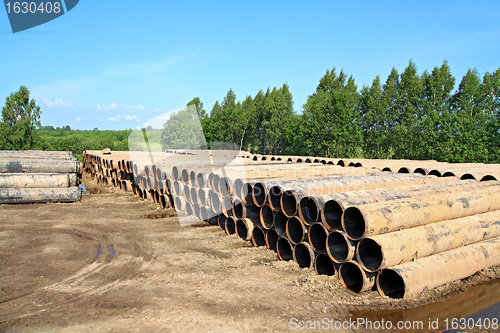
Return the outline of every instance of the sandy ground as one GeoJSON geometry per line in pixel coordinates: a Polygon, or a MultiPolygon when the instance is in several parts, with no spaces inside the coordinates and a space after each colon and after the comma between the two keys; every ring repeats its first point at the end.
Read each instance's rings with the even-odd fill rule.
{"type": "MultiPolygon", "coordinates": [[[[498,279],[500,272],[498,267],[481,272],[470,278],[441,287],[411,300],[396,300],[380,297],[375,291],[357,295],[343,288],[336,277],[319,276],[312,270],[299,268],[295,263],[278,261],[276,254],[264,248],[256,248],[234,236],[227,236],[217,227],[202,223],[180,228],[174,210],[161,210],[151,202],[141,200],[129,193],[95,184],[85,177],[83,182],[92,193],[78,203],[68,204],[0,205],[0,332],[272,332],[295,331],[299,323],[304,327],[309,321],[338,320],[342,321],[364,317],[376,320],[382,317],[407,319],[424,318],[427,327],[427,318],[465,316],[471,313],[472,306],[462,306],[475,299],[477,311],[500,300],[498,279]],[[467,287],[488,281],[486,296],[468,292],[474,289],[467,287]],[[415,306],[447,300],[449,301],[420,308],[415,306]]],[[[329,325],[327,332],[365,332],[366,328],[335,329],[329,325]]]]}

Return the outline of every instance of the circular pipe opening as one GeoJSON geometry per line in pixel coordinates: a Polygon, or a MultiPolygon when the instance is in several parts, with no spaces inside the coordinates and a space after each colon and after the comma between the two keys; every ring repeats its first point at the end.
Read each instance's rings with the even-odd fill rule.
{"type": "Polygon", "coordinates": [[[248,205],[254,204],[253,203],[253,199],[252,195],[253,191],[252,185],[248,183],[244,183],[242,187],[241,193],[241,197],[244,203],[248,205]]]}
{"type": "Polygon", "coordinates": [[[198,173],[196,180],[197,184],[198,187],[201,188],[205,187],[205,178],[203,174],[204,173],[198,173]]]}
{"type": "Polygon", "coordinates": [[[398,171],[398,173],[403,173],[407,174],[410,173],[408,168],[406,167],[401,167],[398,171]]]}
{"type": "Polygon", "coordinates": [[[308,236],[309,242],[313,248],[316,252],[322,252],[326,250],[327,231],[324,226],[320,223],[314,223],[309,227],[308,236]]]}
{"type": "Polygon", "coordinates": [[[190,196],[191,200],[193,203],[197,203],[198,201],[198,192],[197,188],[193,187],[191,187],[190,192],[190,196]]]}
{"type": "Polygon", "coordinates": [[[295,244],[299,243],[303,241],[305,237],[306,230],[299,218],[295,217],[290,217],[292,218],[289,218],[286,224],[286,234],[290,241],[294,244],[295,244]]]}
{"type": "Polygon", "coordinates": [[[362,238],[365,232],[365,228],[366,226],[365,221],[363,215],[359,209],[355,207],[348,207],[344,212],[342,219],[342,225],[344,230],[347,234],[350,239],[354,240],[358,240],[362,238]]]}
{"type": "Polygon", "coordinates": [[[213,192],[211,196],[211,201],[213,210],[218,213],[221,213],[221,204],[219,194],[215,192],[213,192]]]}
{"type": "Polygon", "coordinates": [[[198,191],[197,195],[198,201],[201,205],[206,205],[206,199],[205,190],[202,188],[201,187],[198,191]]]}
{"type": "Polygon", "coordinates": [[[272,209],[278,211],[282,210],[281,209],[281,201],[282,191],[280,187],[278,186],[274,186],[270,188],[269,193],[269,203],[272,209]]]}
{"type": "Polygon", "coordinates": [[[274,213],[272,209],[271,209],[269,205],[264,205],[260,210],[260,221],[263,227],[267,229],[269,229],[273,227],[274,219],[274,213]]]}
{"type": "Polygon", "coordinates": [[[455,177],[455,174],[453,172],[447,171],[449,172],[445,172],[442,176],[443,177],[455,177]]]}
{"type": "Polygon", "coordinates": [[[229,216],[233,214],[232,211],[232,202],[230,197],[224,197],[223,200],[223,206],[222,208],[224,213],[229,216]]]}
{"type": "Polygon", "coordinates": [[[233,207],[232,209],[235,216],[235,217],[240,218],[246,217],[244,213],[246,209],[242,203],[240,200],[236,199],[235,199],[233,203],[233,207]],[[243,209],[245,208],[245,210],[243,209]]]}
{"type": "Polygon", "coordinates": [[[266,200],[266,194],[264,185],[261,183],[256,183],[253,187],[253,203],[259,207],[261,207],[265,204],[266,200]]]}
{"type": "Polygon", "coordinates": [[[319,209],[318,209],[316,201],[311,197],[304,197],[300,200],[299,205],[299,210],[300,216],[308,225],[318,221],[318,213],[319,209]]]}
{"type": "Polygon", "coordinates": [[[243,240],[247,240],[248,234],[248,227],[246,223],[243,219],[238,219],[236,222],[236,231],[239,238],[243,240]]]}
{"type": "Polygon", "coordinates": [[[202,220],[208,221],[211,217],[210,215],[209,217],[209,213],[208,210],[205,206],[201,206],[200,209],[200,215],[202,220]]]}
{"type": "Polygon", "coordinates": [[[219,191],[220,176],[216,174],[215,173],[212,179],[212,186],[214,191],[219,191]]]}
{"type": "Polygon", "coordinates": [[[270,250],[277,252],[277,242],[279,238],[279,237],[275,230],[273,229],[269,229],[266,234],[266,247],[270,250]]]}
{"type": "Polygon", "coordinates": [[[317,256],[314,262],[314,267],[317,274],[322,275],[332,276],[335,275],[336,270],[335,269],[335,265],[334,263],[329,256],[323,253],[318,255],[317,256]]]}
{"type": "Polygon", "coordinates": [[[345,162],[343,160],[339,160],[337,163],[338,166],[345,167],[345,162]]]}
{"type": "Polygon", "coordinates": [[[191,186],[195,186],[196,184],[196,174],[194,170],[189,173],[189,177],[191,186]]]}
{"type": "Polygon", "coordinates": [[[219,183],[219,192],[224,196],[229,196],[230,192],[230,190],[229,179],[226,177],[221,177],[219,183]]]}
{"type": "Polygon", "coordinates": [[[243,197],[242,191],[243,185],[243,181],[239,178],[234,181],[233,186],[234,195],[238,196],[241,200],[243,197]]]}
{"type": "Polygon", "coordinates": [[[353,258],[349,258],[349,245],[345,237],[342,233],[338,232],[331,232],[327,237],[327,251],[330,256],[334,261],[338,263],[342,263],[353,258]]]}
{"type": "Polygon", "coordinates": [[[476,180],[476,179],[472,174],[468,173],[465,174],[460,177],[461,180],[476,180]]]}
{"type": "Polygon", "coordinates": [[[274,229],[279,236],[282,237],[286,237],[286,227],[288,219],[283,213],[284,212],[278,212],[274,214],[274,222],[273,220],[274,229]]]}
{"type": "Polygon", "coordinates": [[[414,173],[423,174],[421,175],[426,175],[426,173],[425,169],[418,167],[420,168],[416,168],[414,171],[414,173]]]}
{"type": "Polygon", "coordinates": [[[405,283],[402,277],[395,271],[391,269],[385,269],[379,274],[376,283],[378,291],[381,295],[386,296],[393,298],[403,298],[405,294],[405,283]]]}
{"type": "Polygon", "coordinates": [[[219,214],[221,215],[218,215],[218,223],[219,227],[223,230],[225,230],[226,219],[227,219],[223,214],[219,214]]]}
{"type": "Polygon", "coordinates": [[[385,172],[392,172],[391,168],[389,167],[385,167],[380,171],[385,172]]]}
{"type": "Polygon", "coordinates": [[[281,206],[282,210],[286,216],[290,217],[294,216],[297,212],[297,201],[292,191],[288,190],[283,192],[281,199],[281,206]]]}
{"type": "Polygon", "coordinates": [[[330,230],[337,230],[342,228],[341,219],[343,213],[343,209],[341,205],[337,201],[333,200],[328,200],[324,205],[321,211],[321,219],[324,225],[330,230]]]}
{"type": "Polygon", "coordinates": [[[188,184],[189,180],[189,175],[186,169],[183,169],[181,173],[181,177],[182,181],[186,184],[188,184]]]}
{"type": "Polygon", "coordinates": [[[440,171],[438,170],[434,170],[436,169],[432,170],[429,173],[429,175],[438,176],[436,177],[441,177],[442,175],[440,171]]]}
{"type": "Polygon", "coordinates": [[[360,267],[355,264],[350,262],[346,262],[341,265],[339,269],[339,277],[343,285],[347,288],[354,292],[359,293],[363,288],[363,282],[364,278],[362,273],[360,267]]]}
{"type": "Polygon", "coordinates": [[[280,237],[277,242],[277,252],[280,259],[285,261],[289,261],[293,259],[293,249],[291,243],[284,237],[280,237]]]}
{"type": "Polygon", "coordinates": [[[358,261],[367,271],[372,272],[379,270],[382,264],[383,260],[383,255],[381,246],[374,240],[369,238],[365,238],[360,241],[357,246],[357,257],[358,261]]]}
{"type": "Polygon", "coordinates": [[[235,234],[236,230],[235,229],[236,225],[235,224],[235,219],[232,217],[228,217],[225,222],[225,228],[226,234],[231,235],[235,234]]]}
{"type": "Polygon", "coordinates": [[[255,227],[252,231],[252,241],[253,245],[257,247],[266,245],[266,235],[264,230],[260,227],[255,227]]]}
{"type": "Polygon", "coordinates": [[[297,244],[296,244],[293,250],[293,257],[294,261],[298,264],[300,268],[310,268],[312,265],[314,258],[314,253],[310,247],[307,243],[299,243],[297,244]]]}
{"type": "Polygon", "coordinates": [[[484,175],[486,176],[482,177],[480,181],[482,182],[483,181],[497,181],[497,178],[495,176],[491,175],[484,175]]]}

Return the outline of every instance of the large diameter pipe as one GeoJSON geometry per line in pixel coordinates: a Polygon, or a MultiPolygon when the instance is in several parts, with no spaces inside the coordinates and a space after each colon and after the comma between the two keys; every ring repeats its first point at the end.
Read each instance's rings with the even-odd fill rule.
{"type": "Polygon", "coordinates": [[[294,247],[289,241],[286,237],[280,237],[277,242],[277,251],[278,255],[281,260],[288,261],[293,260],[293,251],[294,247]]]}
{"type": "Polygon", "coordinates": [[[328,255],[324,253],[319,253],[316,257],[314,261],[314,268],[317,274],[322,275],[326,275],[331,276],[335,275],[336,271],[336,267],[335,264],[328,255]]]}
{"type": "Polygon", "coordinates": [[[253,230],[252,231],[252,236],[251,241],[253,245],[257,247],[264,246],[266,245],[266,230],[260,226],[254,226],[253,230]]]}
{"type": "Polygon", "coordinates": [[[81,200],[81,189],[78,187],[69,187],[67,188],[10,188],[0,189],[0,204],[17,204],[36,203],[59,202],[75,202],[81,200]]]}
{"type": "Polygon", "coordinates": [[[479,214],[500,209],[500,191],[489,188],[475,193],[459,193],[445,194],[437,196],[412,198],[388,202],[371,204],[347,208],[342,217],[342,225],[350,239],[354,240],[408,228],[424,225],[435,222],[479,214]]]}
{"type": "Polygon", "coordinates": [[[473,244],[401,264],[381,271],[378,276],[377,281],[377,289],[381,295],[393,298],[403,298],[418,294],[422,291],[434,288],[447,283],[468,277],[483,269],[500,264],[500,237],[473,244]]]}
{"type": "Polygon", "coordinates": [[[300,268],[313,268],[314,266],[314,260],[316,256],[316,255],[313,249],[309,243],[305,242],[299,242],[301,243],[297,243],[293,249],[293,257],[294,261],[298,264],[300,268]]]}
{"type": "MultiPolygon", "coordinates": [[[[481,183],[469,180],[451,180],[448,178],[436,178],[443,182],[419,185],[409,185],[386,188],[381,188],[369,190],[364,190],[340,193],[314,198],[314,202],[308,206],[304,202],[304,208],[302,208],[303,203],[308,197],[303,198],[300,203],[302,211],[305,207],[313,212],[316,207],[311,205],[318,201],[318,206],[323,203],[321,210],[321,221],[331,230],[335,230],[341,227],[341,216],[345,207],[361,205],[373,203],[392,201],[406,198],[438,195],[444,193],[454,193],[470,191],[471,192],[488,188],[488,184],[481,183]]],[[[499,184],[491,184],[494,187],[499,184]]]]}
{"type": "Polygon", "coordinates": [[[236,220],[235,229],[236,227],[236,233],[240,239],[247,241],[250,241],[252,238],[252,234],[254,227],[254,225],[252,221],[248,218],[242,218],[236,220]]]}
{"type": "Polygon", "coordinates": [[[338,271],[340,280],[342,285],[346,288],[354,292],[358,293],[372,289],[374,287],[376,278],[376,273],[366,272],[357,262],[353,261],[348,261],[350,262],[345,262],[340,266],[338,271]]]}
{"type": "Polygon", "coordinates": [[[320,223],[315,223],[311,225],[310,226],[307,234],[308,240],[311,245],[316,252],[324,252],[326,249],[326,242],[328,235],[328,230],[320,223]]]}
{"type": "Polygon", "coordinates": [[[72,160],[48,159],[39,159],[27,160],[19,159],[17,160],[0,160],[0,173],[77,173],[80,169],[80,163],[76,161],[72,160]]]}
{"type": "Polygon", "coordinates": [[[77,186],[77,177],[76,173],[61,174],[55,173],[28,173],[21,174],[15,173],[2,173],[0,176],[0,188],[51,188],[64,187],[77,186]]]}
{"type": "Polygon", "coordinates": [[[484,240],[500,236],[500,210],[487,213],[455,219],[389,233],[362,239],[357,246],[357,259],[364,269],[372,272],[413,260],[442,252],[484,240]]]}
{"type": "MultiPolygon", "coordinates": [[[[299,203],[303,197],[308,196],[317,198],[326,195],[345,192],[356,191],[380,188],[386,188],[412,184],[426,184],[439,182],[443,182],[443,180],[434,176],[423,176],[419,174],[387,174],[380,175],[357,177],[348,177],[340,178],[336,184],[331,184],[303,190],[296,187],[292,190],[283,191],[281,199],[281,207],[284,213],[288,216],[292,216],[298,213],[299,203]]],[[[316,216],[320,216],[321,204],[315,204],[316,216]]]]}
{"type": "Polygon", "coordinates": [[[349,239],[344,231],[338,230],[329,233],[327,239],[326,244],[326,248],[328,256],[336,263],[342,263],[347,261],[351,261],[354,257],[356,252],[356,242],[349,239]]]}

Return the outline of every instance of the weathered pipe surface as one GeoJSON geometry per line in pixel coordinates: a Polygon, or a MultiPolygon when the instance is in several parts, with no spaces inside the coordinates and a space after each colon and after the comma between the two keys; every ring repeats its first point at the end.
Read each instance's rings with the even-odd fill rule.
{"type": "MultiPolygon", "coordinates": [[[[302,198],[308,196],[318,198],[324,195],[354,191],[401,186],[411,184],[426,184],[431,183],[442,182],[444,181],[434,176],[423,176],[419,174],[385,174],[381,175],[377,175],[357,177],[347,177],[339,178],[336,184],[313,185],[316,187],[302,189],[296,188],[289,190],[284,190],[281,199],[281,208],[286,215],[290,217],[298,213],[299,205],[302,198]]],[[[315,216],[320,216],[320,212],[322,205],[321,203],[314,206],[315,216]]],[[[310,206],[309,211],[311,212],[314,210],[310,206]]]]}
{"type": "Polygon", "coordinates": [[[357,262],[353,261],[348,261],[350,262],[345,262],[340,266],[338,271],[340,280],[343,286],[348,289],[357,293],[369,290],[373,288],[375,284],[376,277],[376,273],[366,272],[362,268],[357,262]]]}
{"type": "Polygon", "coordinates": [[[48,159],[42,159],[24,160],[21,159],[17,160],[0,160],[0,173],[77,173],[79,170],[79,162],[72,160],[48,159]]]}
{"type": "MultiPolygon", "coordinates": [[[[319,203],[323,202],[321,213],[321,219],[326,226],[331,230],[335,230],[341,227],[341,216],[345,208],[352,206],[381,202],[391,201],[414,197],[427,196],[444,193],[454,193],[470,191],[475,191],[487,188],[487,184],[483,184],[475,181],[469,180],[464,181],[456,179],[451,181],[450,178],[437,178],[440,182],[430,184],[418,185],[410,185],[376,189],[370,190],[364,190],[333,194],[328,196],[324,196],[314,199],[319,203]]],[[[315,207],[309,207],[308,210],[314,210],[315,207]]],[[[302,201],[308,197],[301,199],[300,205],[302,205],[302,201]]],[[[493,187],[498,185],[491,184],[493,187]]]]}
{"type": "Polygon", "coordinates": [[[500,236],[500,211],[496,211],[445,221],[422,226],[370,237],[361,240],[357,246],[357,259],[364,269],[372,272],[423,257],[439,253],[484,240],[500,236]]]}
{"type": "Polygon", "coordinates": [[[356,241],[350,240],[345,232],[341,230],[337,230],[329,233],[327,239],[327,245],[326,249],[329,256],[335,263],[341,263],[352,260],[354,258],[356,251],[356,241]]]}
{"type": "Polygon", "coordinates": [[[0,173],[0,188],[52,188],[77,186],[77,177],[76,173],[61,174],[53,173],[25,173],[21,174],[17,173],[0,173]]]}
{"type": "Polygon", "coordinates": [[[335,264],[328,255],[324,253],[319,253],[316,257],[314,261],[314,267],[317,274],[322,275],[326,275],[331,276],[335,275],[336,271],[336,267],[335,264]]]}
{"type": "Polygon", "coordinates": [[[422,258],[386,269],[382,270],[379,274],[377,280],[377,289],[381,295],[393,298],[402,298],[417,294],[424,290],[431,289],[450,282],[468,277],[483,269],[500,264],[500,237],[495,238],[426,257],[422,258]]]}
{"type": "Polygon", "coordinates": [[[316,255],[313,249],[309,243],[305,242],[301,242],[297,244],[296,244],[294,248],[293,249],[293,257],[294,261],[298,264],[300,268],[313,268],[314,266],[314,260],[316,255]]]}
{"type": "Polygon", "coordinates": [[[249,218],[242,218],[236,220],[236,226],[235,224],[236,232],[237,234],[240,239],[248,241],[252,239],[252,233],[254,228],[254,224],[252,222],[249,218]]]}
{"type": "Polygon", "coordinates": [[[60,188],[10,188],[0,189],[0,204],[17,204],[36,203],[59,202],[75,202],[81,200],[81,192],[80,188],[75,186],[76,187],[60,188]]]}
{"type": "Polygon", "coordinates": [[[362,238],[408,228],[424,225],[435,222],[479,214],[500,209],[500,190],[490,188],[472,193],[455,193],[433,196],[412,198],[401,200],[350,207],[346,209],[342,217],[342,225],[350,239],[357,240],[362,238]]]}
{"type": "Polygon", "coordinates": [[[274,215],[273,227],[276,233],[281,237],[285,237],[287,236],[286,231],[286,227],[288,219],[282,212],[276,212],[274,215]]]}

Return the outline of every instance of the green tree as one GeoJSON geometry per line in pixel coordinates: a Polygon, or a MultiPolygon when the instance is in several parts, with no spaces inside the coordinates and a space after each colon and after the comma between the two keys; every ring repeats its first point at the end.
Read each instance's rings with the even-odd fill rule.
{"type": "Polygon", "coordinates": [[[309,97],[304,107],[303,118],[305,122],[304,129],[304,136],[305,152],[309,155],[333,157],[353,157],[361,155],[362,151],[362,144],[363,137],[360,124],[359,101],[359,95],[353,78],[348,76],[342,71],[337,75],[334,68],[332,71],[327,71],[324,77],[320,81],[315,93],[309,97]]]}
{"type": "Polygon", "coordinates": [[[30,98],[30,92],[26,86],[21,86],[18,91],[9,95],[6,99],[6,103],[2,110],[2,122],[0,126],[0,149],[6,149],[21,150],[30,149],[36,145],[38,140],[36,129],[41,127],[40,118],[41,111],[39,106],[37,106],[35,100],[30,98]]]}
{"type": "Polygon", "coordinates": [[[195,107],[190,106],[175,113],[173,113],[164,125],[163,131],[161,135],[161,145],[163,149],[207,149],[205,138],[199,120],[197,111],[195,107]]]}

